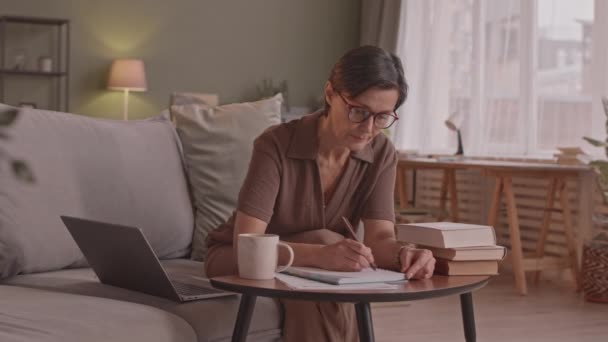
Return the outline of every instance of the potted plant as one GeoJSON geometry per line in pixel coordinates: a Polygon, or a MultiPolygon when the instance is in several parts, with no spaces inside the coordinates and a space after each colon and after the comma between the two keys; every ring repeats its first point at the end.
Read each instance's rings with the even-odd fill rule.
{"type": "MultiPolygon", "coordinates": [[[[608,234],[604,233],[600,233],[590,241],[586,242],[583,247],[582,266],[583,290],[585,294],[585,298],[590,301],[608,303],[608,234]]],[[[589,164],[592,168],[597,176],[598,184],[603,196],[604,204],[608,204],[608,160],[595,160],[589,164]]],[[[603,98],[602,101],[604,112],[606,116],[606,128],[607,136],[606,141],[602,141],[588,137],[583,138],[595,147],[604,147],[606,156],[608,157],[608,98],[603,98]]],[[[608,227],[608,216],[598,214],[593,217],[594,224],[600,226],[608,227]]]]}
{"type": "MultiPolygon", "coordinates": [[[[598,182],[604,198],[604,202],[608,202],[608,160],[595,160],[589,164],[598,176],[598,182]]],[[[588,137],[584,137],[582,138],[592,145],[598,147],[604,147],[606,156],[608,159],[608,98],[602,98],[603,108],[607,119],[605,125],[607,134],[606,141],[602,141],[588,137]]]]}

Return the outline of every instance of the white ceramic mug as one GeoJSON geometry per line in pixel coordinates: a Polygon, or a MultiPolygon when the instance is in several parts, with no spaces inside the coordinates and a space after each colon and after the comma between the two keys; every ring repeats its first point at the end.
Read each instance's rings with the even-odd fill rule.
{"type": "Polygon", "coordinates": [[[293,262],[294,256],[293,250],[288,244],[279,241],[279,236],[272,234],[238,234],[238,268],[239,276],[243,278],[260,280],[273,279],[275,272],[280,272],[290,267],[293,262]],[[278,267],[278,248],[279,246],[287,249],[290,255],[289,262],[285,266],[278,267]]]}

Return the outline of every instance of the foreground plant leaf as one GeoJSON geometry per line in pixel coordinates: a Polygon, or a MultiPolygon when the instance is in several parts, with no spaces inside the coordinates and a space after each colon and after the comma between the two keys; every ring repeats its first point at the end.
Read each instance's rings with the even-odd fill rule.
{"type": "Polygon", "coordinates": [[[24,161],[20,160],[13,160],[11,163],[11,167],[14,174],[17,178],[18,179],[26,183],[33,183],[35,182],[35,178],[33,173],[29,167],[24,161]]]}
{"type": "Polygon", "coordinates": [[[18,110],[13,108],[9,108],[11,109],[0,110],[0,126],[7,126],[13,123],[15,120],[18,114],[18,110]]]}

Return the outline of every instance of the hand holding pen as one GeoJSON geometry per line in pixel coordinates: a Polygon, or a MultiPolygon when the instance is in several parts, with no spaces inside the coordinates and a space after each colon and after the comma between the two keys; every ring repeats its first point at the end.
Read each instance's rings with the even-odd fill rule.
{"type": "MultiPolygon", "coordinates": [[[[351,239],[356,241],[361,242],[357,237],[353,227],[346,217],[342,216],[342,219],[346,225],[348,231],[351,236],[351,239]]],[[[371,262],[370,265],[371,267],[374,271],[377,270],[377,265],[373,262],[371,262]]]]}

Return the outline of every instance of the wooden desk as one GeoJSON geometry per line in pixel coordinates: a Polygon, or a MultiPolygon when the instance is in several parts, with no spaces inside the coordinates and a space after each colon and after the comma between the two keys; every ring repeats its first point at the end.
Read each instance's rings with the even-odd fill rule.
{"type": "Polygon", "coordinates": [[[516,287],[519,293],[523,295],[527,294],[527,285],[524,271],[535,271],[535,279],[537,283],[542,269],[560,268],[565,265],[571,268],[578,289],[580,289],[580,278],[576,244],[573,231],[571,210],[568,201],[566,182],[568,178],[576,177],[582,172],[589,172],[590,168],[586,166],[569,166],[546,163],[519,162],[473,159],[466,159],[451,161],[439,161],[427,158],[399,159],[397,173],[397,183],[400,206],[407,207],[407,201],[405,193],[405,172],[409,169],[441,169],[444,173],[441,191],[440,203],[441,209],[445,210],[446,197],[449,190],[452,221],[457,222],[459,218],[458,211],[455,171],[459,169],[473,169],[480,170],[483,175],[494,177],[496,180],[488,216],[488,225],[495,226],[501,199],[504,195],[507,211],[507,215],[511,248],[511,257],[516,287]],[[547,194],[542,224],[540,230],[535,256],[531,258],[524,258],[522,248],[516,202],[512,184],[512,177],[527,177],[548,179],[550,184],[547,194]],[[566,259],[545,257],[545,245],[552,213],[558,210],[562,212],[568,252],[566,259]],[[555,197],[559,197],[560,209],[554,208],[555,197]]]}
{"type": "Polygon", "coordinates": [[[405,301],[434,298],[451,295],[460,295],[461,309],[465,338],[466,342],[474,342],[476,338],[472,292],[486,285],[489,280],[489,276],[434,276],[430,279],[409,281],[401,284],[396,289],[384,290],[342,290],[338,291],[302,290],[295,290],[288,287],[282,282],[276,279],[268,280],[249,280],[234,276],[214,277],[210,281],[214,287],[224,290],[242,294],[239,310],[235,324],[232,338],[232,342],[241,342],[245,341],[257,296],[315,301],[348,302],[355,303],[356,312],[360,341],[370,342],[374,340],[373,327],[370,306],[370,302],[382,302],[405,301]]]}
{"type": "MultiPolygon", "coordinates": [[[[408,208],[406,173],[408,170],[425,169],[434,169],[443,170],[443,176],[440,194],[440,209],[441,213],[447,212],[446,204],[448,193],[450,196],[450,208],[451,220],[454,222],[459,222],[458,201],[457,197],[455,171],[461,169],[466,169],[469,167],[455,162],[440,162],[433,159],[425,158],[419,158],[415,159],[399,159],[397,170],[396,187],[398,192],[399,204],[401,208],[408,208]]],[[[443,220],[446,217],[439,217],[439,220],[443,220]]]]}

